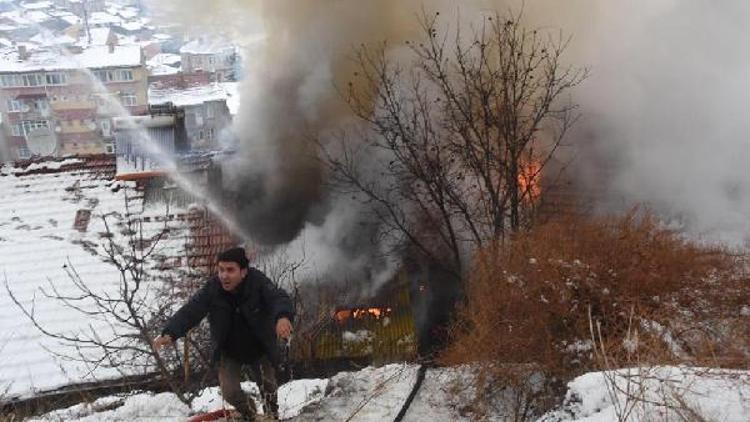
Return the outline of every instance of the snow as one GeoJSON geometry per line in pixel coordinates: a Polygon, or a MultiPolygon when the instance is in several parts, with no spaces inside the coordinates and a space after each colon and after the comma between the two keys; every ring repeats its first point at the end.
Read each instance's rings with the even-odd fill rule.
{"type": "Polygon", "coordinates": [[[56,45],[73,44],[76,40],[66,35],[53,35],[52,33],[44,31],[46,32],[41,32],[30,39],[30,41],[43,45],[47,46],[56,45]]]}
{"type": "MultiPolygon", "coordinates": [[[[65,295],[77,292],[67,272],[70,265],[98,292],[115,295],[119,289],[119,272],[82,246],[87,243],[101,252],[101,233],[107,231],[100,216],[114,212],[123,212],[126,189],[114,188],[131,185],[95,177],[83,171],[63,171],[46,174],[23,174],[32,170],[59,168],[76,160],[71,158],[59,162],[37,163],[23,169],[5,166],[0,173],[0,271],[15,297],[27,307],[34,305],[35,315],[47,329],[57,332],[75,332],[91,328],[105,338],[113,332],[107,321],[90,318],[66,307],[60,302],[42,295],[39,289],[54,286],[65,295]],[[73,229],[77,211],[88,208],[92,212],[86,233],[73,229]]],[[[92,373],[80,363],[56,358],[47,350],[54,350],[62,354],[75,355],[76,350],[40,333],[13,302],[3,285],[0,292],[0,391],[7,389],[8,396],[24,396],[78,382],[118,376],[116,372],[107,368],[98,368],[92,373]]],[[[174,234],[161,243],[158,251],[168,256],[176,256],[184,245],[184,239],[179,236],[181,226],[174,222],[174,234]]],[[[145,210],[141,204],[131,202],[131,212],[154,216],[164,216],[164,210],[158,206],[145,210]]],[[[156,289],[160,283],[153,283],[156,289]]]]}
{"type": "Polygon", "coordinates": [[[167,65],[155,65],[149,67],[149,71],[150,75],[157,75],[161,76],[166,75],[172,75],[180,73],[180,68],[167,65]]]}
{"type": "Polygon", "coordinates": [[[319,402],[324,398],[327,387],[329,383],[329,379],[304,379],[291,382],[284,385],[280,386],[278,393],[280,418],[285,419],[289,419],[299,415],[302,410],[308,406],[319,402]]]}
{"type": "Polygon", "coordinates": [[[36,11],[31,11],[24,14],[25,18],[37,24],[43,23],[47,21],[52,18],[46,13],[38,10],[34,10],[36,11]]]}
{"type": "MultiPolygon", "coordinates": [[[[572,381],[565,401],[560,408],[541,417],[536,422],[608,422],[618,420],[634,422],[657,420],[683,420],[673,412],[682,405],[671,400],[672,410],[660,405],[666,397],[681,397],[702,420],[737,422],[750,420],[750,402],[746,399],[750,393],[750,371],[731,371],[696,368],[654,367],[610,372],[594,372],[583,375],[572,381]],[[616,382],[621,389],[641,393],[651,404],[630,405],[622,394],[618,395],[619,407],[613,402],[608,383],[614,373],[622,377],[616,382]],[[629,419],[618,419],[617,409],[631,409],[629,419]],[[635,384],[644,385],[645,389],[633,389],[635,384]],[[630,380],[631,387],[627,386],[626,379],[630,380]]],[[[279,407],[281,419],[295,421],[336,421],[373,422],[393,419],[401,409],[415,381],[418,366],[414,364],[390,364],[378,368],[370,366],[359,371],[338,373],[329,379],[296,379],[279,388],[279,407]]],[[[170,393],[142,393],[102,398],[90,404],[81,404],[47,414],[33,421],[69,420],[74,421],[114,420],[184,420],[187,416],[228,407],[222,402],[218,386],[213,386],[202,391],[189,408],[181,403],[170,393]],[[110,410],[95,412],[109,405],[110,410]]],[[[428,368],[422,385],[403,418],[404,422],[468,422],[476,419],[468,410],[473,393],[471,367],[428,368]]],[[[487,415],[487,420],[513,420],[510,406],[487,415]]],[[[258,389],[253,383],[247,382],[241,386],[258,401],[258,389]]]]}
{"type": "Polygon", "coordinates": [[[90,25],[98,26],[119,25],[122,23],[122,19],[118,17],[105,12],[94,12],[89,15],[88,21],[90,25]]]}
{"type": "Polygon", "coordinates": [[[144,28],[144,23],[140,22],[129,22],[118,25],[125,30],[133,32],[141,30],[144,28]]]}
{"type": "Polygon", "coordinates": [[[90,28],[87,34],[85,30],[81,32],[81,37],[78,43],[81,47],[86,47],[90,45],[100,45],[98,46],[106,45],[109,36],[112,29],[102,27],[100,28],[90,28]],[[88,41],[89,35],[91,36],[91,42],[88,41]]]}
{"type": "Polygon", "coordinates": [[[26,3],[21,4],[21,7],[28,10],[44,10],[53,7],[53,5],[51,1],[38,1],[40,2],[26,3]]]}
{"type": "Polygon", "coordinates": [[[163,104],[171,101],[175,106],[184,106],[197,105],[211,101],[225,101],[228,95],[224,88],[219,84],[215,83],[210,85],[204,85],[180,89],[174,88],[162,89],[150,87],[148,92],[149,104],[152,105],[163,104]]]}
{"type": "Polygon", "coordinates": [[[139,393],[124,397],[111,396],[100,399],[90,404],[86,403],[73,406],[66,409],[51,412],[38,418],[31,418],[28,422],[59,421],[97,422],[102,421],[142,421],[151,420],[183,422],[190,412],[190,408],[179,400],[173,393],[139,393]],[[111,410],[97,411],[111,406],[116,408],[111,410]]]}
{"type": "Polygon", "coordinates": [[[240,104],[239,83],[237,82],[222,82],[218,84],[226,91],[227,97],[227,105],[232,116],[236,116],[239,111],[240,104]]]}
{"type": "Polygon", "coordinates": [[[179,51],[183,54],[210,54],[225,53],[228,49],[230,53],[234,48],[234,46],[226,40],[221,38],[210,38],[202,37],[191,41],[181,47],[179,51]]]}
{"type": "Polygon", "coordinates": [[[704,420],[734,422],[744,422],[750,419],[750,371],[738,371],[715,369],[665,366],[624,369],[614,371],[586,373],[569,383],[566,398],[561,409],[548,413],[539,422],[606,422],[618,420],[637,421],[660,420],[683,420],[678,414],[699,415],[695,420],[704,420]]]}
{"type": "Polygon", "coordinates": [[[168,65],[172,66],[178,64],[181,60],[181,56],[177,54],[167,53],[160,53],[155,55],[145,63],[149,66],[164,65],[168,65]]]}
{"type": "Polygon", "coordinates": [[[67,70],[85,68],[91,69],[113,67],[133,67],[142,65],[141,49],[139,45],[117,45],[110,54],[108,46],[91,46],[85,49],[79,54],[70,54],[64,55],[53,49],[45,50],[41,49],[33,52],[27,60],[18,62],[16,51],[0,59],[0,72],[25,72],[49,70],[67,70]]]}

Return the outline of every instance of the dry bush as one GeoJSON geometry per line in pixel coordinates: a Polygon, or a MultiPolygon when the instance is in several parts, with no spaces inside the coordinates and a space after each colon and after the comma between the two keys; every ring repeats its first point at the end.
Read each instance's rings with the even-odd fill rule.
{"type": "Polygon", "coordinates": [[[723,248],[696,243],[662,227],[653,215],[635,210],[623,217],[608,219],[569,219],[548,222],[516,236],[506,244],[478,251],[467,286],[466,299],[451,330],[452,342],[442,356],[442,362],[449,364],[482,362],[478,400],[483,403],[481,391],[497,393],[498,388],[525,386],[532,374],[545,380],[545,388],[533,385],[518,390],[524,406],[539,411],[551,404],[567,380],[587,370],[600,368],[593,353],[594,339],[599,348],[620,365],[686,363],[716,366],[747,366],[749,359],[747,312],[743,306],[750,303],[750,285],[747,281],[744,257],[733,255],[723,248]],[[597,325],[597,337],[592,339],[591,320],[597,325]]]}

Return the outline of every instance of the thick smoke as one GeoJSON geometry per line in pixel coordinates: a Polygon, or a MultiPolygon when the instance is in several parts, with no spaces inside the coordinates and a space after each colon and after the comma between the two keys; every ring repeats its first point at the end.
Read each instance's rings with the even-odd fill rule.
{"type": "Polygon", "coordinates": [[[246,56],[246,66],[253,69],[242,83],[242,103],[236,129],[241,141],[239,157],[224,171],[228,188],[236,193],[243,225],[257,242],[272,245],[292,243],[292,249],[307,249],[307,259],[324,266],[350,269],[368,267],[369,271],[387,273],[388,262],[375,265],[367,257],[382,255],[383,246],[371,242],[377,227],[361,220],[362,212],[352,199],[331,198],[324,186],[324,175],[316,159],[316,142],[350,118],[336,91],[352,73],[348,56],[356,45],[388,39],[392,46],[418,34],[415,16],[423,8],[443,14],[448,22],[476,20],[476,12],[523,7],[528,25],[572,35],[568,63],[591,68],[591,76],[571,99],[580,104],[583,119],[567,140],[578,144],[575,172],[592,185],[605,186],[610,194],[598,206],[619,212],[638,202],[646,202],[664,214],[677,217],[693,232],[714,234],[734,240],[743,240],[750,226],[750,180],[743,173],[743,164],[750,156],[750,142],[745,139],[749,123],[743,117],[750,62],[742,46],[750,30],[743,21],[750,11],[750,3],[740,0],[723,1],[721,7],[706,0],[636,0],[625,2],[604,2],[593,0],[549,1],[476,1],[456,3],[446,0],[428,2],[396,0],[328,1],[237,1],[221,0],[209,2],[177,1],[168,16],[195,25],[221,30],[239,41],[261,30],[267,34],[265,52],[246,56]]]}
{"type": "MultiPolygon", "coordinates": [[[[240,141],[237,157],[224,168],[225,188],[234,193],[240,223],[252,237],[251,241],[264,245],[283,245],[284,252],[309,263],[316,275],[335,273],[339,277],[369,280],[376,285],[390,276],[398,263],[388,256],[389,247],[379,237],[379,225],[366,217],[367,212],[360,202],[349,196],[332,196],[325,188],[323,171],[317,158],[318,144],[352,118],[336,89],[350,81],[354,69],[351,56],[356,46],[388,40],[390,45],[401,46],[405,39],[414,39],[419,32],[417,16],[422,10],[422,1],[386,0],[350,1],[225,1],[211,3],[182,1],[171,4],[164,16],[212,30],[220,30],[234,39],[254,39],[250,26],[265,32],[265,50],[246,55],[246,66],[252,69],[242,82],[240,116],[234,127],[240,141]],[[257,21],[262,22],[263,28],[258,29],[257,21]]],[[[470,1],[460,7],[461,18],[474,21],[476,12],[498,7],[500,3],[492,1],[470,1]]],[[[439,11],[453,24],[458,20],[459,8],[450,0],[440,0],[425,6],[424,10],[439,11]]]]}

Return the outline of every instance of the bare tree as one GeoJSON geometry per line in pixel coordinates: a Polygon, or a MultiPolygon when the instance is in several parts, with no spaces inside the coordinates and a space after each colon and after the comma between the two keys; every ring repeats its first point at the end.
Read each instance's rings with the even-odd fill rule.
{"type": "Polygon", "coordinates": [[[100,248],[92,242],[84,241],[82,246],[114,268],[119,276],[117,292],[99,288],[80,275],[71,261],[63,266],[75,290],[63,289],[50,280],[46,288],[40,287],[39,291],[44,297],[52,299],[75,311],[87,320],[100,322],[96,328],[90,323],[87,329],[72,331],[51,330],[41,322],[35,311],[35,299],[28,306],[15,296],[6,278],[5,285],[11,299],[40,332],[68,346],[64,350],[72,352],[49,351],[62,359],[77,361],[85,365],[89,376],[95,377],[97,368],[113,369],[122,376],[143,375],[158,375],[183,402],[189,403],[193,396],[180,381],[181,363],[179,353],[166,357],[155,350],[151,342],[159,333],[160,323],[171,311],[172,301],[157,299],[163,294],[162,287],[173,283],[158,283],[165,280],[151,271],[159,253],[157,246],[173,231],[166,218],[158,230],[150,232],[144,229],[144,220],[129,210],[127,196],[125,214],[115,212],[100,216],[105,227],[105,232],[101,234],[103,241],[100,248]],[[105,334],[102,325],[107,327],[105,334]]]}
{"type": "Polygon", "coordinates": [[[362,46],[354,53],[356,71],[343,94],[354,114],[366,125],[355,142],[351,136],[341,136],[340,143],[323,145],[323,160],[330,168],[333,181],[338,187],[357,194],[373,205],[373,212],[384,224],[386,233],[400,236],[438,263],[450,257],[447,268],[459,275],[464,265],[462,256],[466,250],[497,240],[531,223],[542,170],[559,149],[568,130],[577,119],[576,106],[566,99],[569,92],[586,78],[587,70],[564,65],[562,59],[570,38],[523,28],[521,13],[489,16],[467,36],[459,28],[444,31],[439,14],[422,13],[419,19],[424,40],[406,43],[412,61],[406,63],[391,58],[387,42],[376,47],[362,46]]]}

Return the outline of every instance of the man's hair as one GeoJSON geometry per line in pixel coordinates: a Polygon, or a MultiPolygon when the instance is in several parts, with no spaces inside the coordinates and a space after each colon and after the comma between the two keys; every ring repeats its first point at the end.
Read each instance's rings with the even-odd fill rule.
{"type": "Polygon", "coordinates": [[[240,268],[247,268],[249,263],[248,258],[247,260],[245,249],[240,247],[236,247],[224,251],[220,253],[217,257],[217,262],[234,262],[238,264],[240,268]]]}

